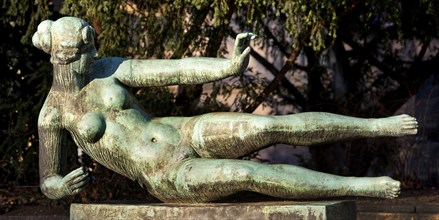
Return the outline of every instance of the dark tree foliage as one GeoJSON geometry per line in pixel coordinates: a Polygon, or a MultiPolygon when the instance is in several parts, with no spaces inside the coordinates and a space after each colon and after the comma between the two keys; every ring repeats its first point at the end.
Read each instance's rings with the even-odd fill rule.
{"type": "Polygon", "coordinates": [[[33,3],[26,1],[3,1],[0,10],[0,23],[3,36],[0,45],[0,67],[1,71],[0,94],[0,119],[1,123],[0,138],[0,184],[10,183],[19,184],[35,184],[38,180],[38,146],[37,123],[38,114],[51,83],[51,67],[47,62],[48,56],[30,45],[31,37],[39,22],[51,16],[50,5],[45,1],[37,1],[33,3]]]}
{"type": "MultiPolygon", "coordinates": [[[[274,114],[280,106],[291,106],[298,111],[326,111],[356,116],[375,117],[391,115],[417,91],[424,81],[438,70],[437,52],[432,42],[437,39],[439,16],[438,2],[430,0],[400,1],[350,0],[309,1],[271,0],[195,0],[157,1],[135,0],[64,0],[61,14],[80,17],[88,21],[95,29],[100,57],[115,56],[150,59],[163,58],[178,58],[194,56],[225,56],[226,40],[235,36],[237,32],[252,31],[261,37],[252,47],[268,51],[265,55],[252,50],[252,57],[267,70],[250,70],[243,75],[226,81],[213,83],[210,93],[203,90],[203,85],[181,86],[173,93],[167,88],[145,88],[133,90],[147,110],[156,116],[191,115],[214,111],[231,111],[252,112],[259,106],[272,106],[274,114]],[[417,41],[420,49],[407,59],[400,56],[394,45],[417,41]],[[301,87],[294,83],[289,75],[297,70],[306,71],[305,86],[301,87]],[[235,99],[231,105],[218,101],[217,97],[235,99]],[[301,63],[296,61],[303,57],[307,62],[301,63]],[[335,58],[335,64],[328,61],[335,58]],[[336,81],[336,76],[342,80],[336,81]]],[[[1,184],[38,184],[38,148],[37,123],[38,113],[51,83],[51,66],[48,55],[31,46],[30,39],[38,23],[45,19],[55,19],[61,15],[53,11],[53,1],[28,1],[11,0],[2,2],[0,16],[1,26],[6,35],[0,43],[0,65],[2,77],[0,84],[0,174],[1,184]]],[[[366,150],[345,145],[341,147],[348,168],[341,168],[333,164],[337,157],[328,146],[310,147],[316,169],[339,174],[365,175],[373,159],[379,157],[392,163],[388,156],[397,152],[396,147],[385,147],[381,150],[366,148],[366,150]]],[[[98,181],[110,183],[113,177],[106,172],[98,181]]],[[[98,167],[91,162],[94,170],[98,167]]],[[[113,194],[108,189],[105,194],[113,194]]]]}

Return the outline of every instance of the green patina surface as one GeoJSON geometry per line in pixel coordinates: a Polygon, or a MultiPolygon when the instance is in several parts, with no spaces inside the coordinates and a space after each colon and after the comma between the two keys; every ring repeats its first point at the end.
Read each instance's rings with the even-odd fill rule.
{"type": "Polygon", "coordinates": [[[339,196],[365,196],[393,198],[399,195],[400,183],[388,177],[362,178],[337,176],[314,171],[292,165],[272,165],[240,160],[238,158],[275,143],[283,143],[297,145],[311,145],[364,137],[415,135],[417,131],[416,119],[407,115],[376,119],[365,119],[320,112],[315,112],[278,116],[266,116],[237,113],[211,113],[192,117],[150,118],[127,88],[132,87],[164,86],[178,84],[201,84],[240,74],[246,69],[249,61],[249,41],[255,37],[251,32],[237,35],[231,59],[215,58],[196,58],[172,60],[133,60],[121,58],[106,58],[97,60],[94,42],[94,31],[85,21],[70,16],[54,21],[45,21],[40,24],[33,38],[34,45],[50,54],[54,70],[53,84],[39,116],[40,164],[41,189],[46,196],[56,199],[75,194],[84,189],[89,181],[89,175],[84,168],[78,168],[65,176],[61,176],[62,138],[65,134],[70,134],[77,146],[101,164],[118,173],[139,182],[160,200],[170,202],[204,202],[213,200],[245,190],[291,199],[321,198],[339,196]]]}
{"type": "Polygon", "coordinates": [[[70,211],[70,219],[80,220],[81,219],[298,219],[321,220],[341,219],[348,220],[356,218],[356,210],[354,202],[346,201],[332,201],[330,202],[270,202],[248,203],[229,203],[199,204],[187,205],[181,204],[177,205],[167,204],[130,204],[126,202],[117,204],[72,204],[70,211]]]}

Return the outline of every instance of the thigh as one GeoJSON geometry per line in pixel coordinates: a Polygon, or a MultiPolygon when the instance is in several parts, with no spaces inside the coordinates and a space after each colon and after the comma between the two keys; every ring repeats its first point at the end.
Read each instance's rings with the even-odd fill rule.
{"type": "Polygon", "coordinates": [[[193,159],[190,159],[173,168],[167,172],[167,181],[172,183],[172,189],[166,195],[168,196],[172,196],[173,198],[162,200],[172,200],[169,202],[203,202],[215,200],[244,190],[248,190],[251,184],[251,175],[253,175],[254,171],[259,164],[251,161],[224,159],[210,159],[197,158],[193,159]]]}
{"type": "Polygon", "coordinates": [[[241,113],[210,113],[191,118],[182,125],[181,132],[184,143],[190,145],[201,157],[208,158],[225,158],[232,159],[241,157],[256,151],[271,144],[272,141],[266,133],[268,132],[267,128],[273,123],[273,117],[241,113]]]}

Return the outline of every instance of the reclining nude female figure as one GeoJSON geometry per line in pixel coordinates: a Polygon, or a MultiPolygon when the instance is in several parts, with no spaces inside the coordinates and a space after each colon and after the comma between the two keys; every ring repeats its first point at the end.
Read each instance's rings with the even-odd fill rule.
{"type": "Polygon", "coordinates": [[[402,115],[378,119],[363,119],[327,113],[314,112],[280,116],[267,116],[239,113],[211,113],[193,117],[175,117],[151,118],[126,88],[131,87],[164,86],[175,84],[199,84],[221,79],[242,73],[248,65],[250,49],[247,42],[255,36],[250,33],[238,34],[232,59],[212,58],[194,58],[170,60],[134,60],[119,58],[106,58],[95,61],[94,31],[85,21],[72,17],[65,17],[54,21],[45,20],[41,23],[33,38],[34,45],[50,54],[53,67],[53,84],[40,113],[38,122],[40,146],[40,181],[42,192],[50,198],[56,199],[75,194],[82,190],[90,180],[89,175],[82,167],[61,176],[62,138],[63,134],[70,134],[77,146],[102,165],[145,186],[152,195],[165,202],[203,202],[215,200],[240,191],[252,191],[272,196],[290,199],[310,199],[341,196],[363,196],[393,198],[398,196],[401,183],[388,177],[345,177],[322,173],[292,165],[272,165],[236,159],[275,143],[282,143],[298,145],[309,145],[363,137],[415,135],[417,131],[416,119],[407,115],[402,115]]]}

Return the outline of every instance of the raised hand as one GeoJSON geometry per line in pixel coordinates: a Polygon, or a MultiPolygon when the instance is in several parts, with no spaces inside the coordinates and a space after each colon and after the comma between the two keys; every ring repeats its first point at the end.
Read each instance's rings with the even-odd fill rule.
{"type": "Polygon", "coordinates": [[[250,32],[246,33],[241,33],[236,36],[233,52],[232,58],[236,58],[242,55],[242,54],[249,46],[249,42],[257,37],[258,36],[250,32]]]}
{"type": "Polygon", "coordinates": [[[233,74],[231,75],[236,75],[240,74],[245,71],[248,65],[249,61],[249,54],[251,50],[249,46],[250,39],[251,40],[256,38],[255,34],[248,32],[250,33],[241,33],[236,36],[235,44],[233,50],[233,52],[231,60],[231,69],[229,69],[229,72],[233,74]]]}

